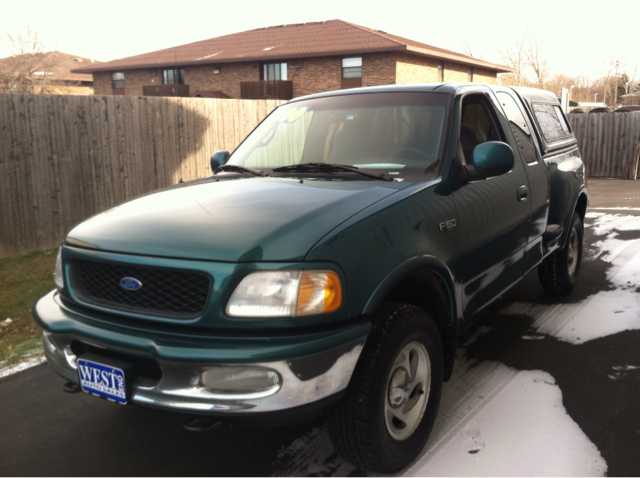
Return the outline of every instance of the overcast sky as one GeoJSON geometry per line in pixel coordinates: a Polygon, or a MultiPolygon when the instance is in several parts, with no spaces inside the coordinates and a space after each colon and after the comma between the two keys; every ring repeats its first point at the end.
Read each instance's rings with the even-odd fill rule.
{"type": "MultiPolygon", "coordinates": [[[[620,69],[632,76],[637,67],[636,80],[640,78],[640,42],[637,23],[640,11],[640,0],[618,0],[611,2],[544,0],[525,2],[514,0],[459,0],[455,1],[397,0],[384,2],[337,0],[304,1],[280,0],[171,1],[83,2],[32,0],[21,2],[13,0],[0,0],[2,7],[0,19],[0,32],[24,32],[28,24],[39,31],[46,48],[103,61],[125,57],[224,35],[267,26],[325,20],[340,19],[458,52],[465,52],[464,41],[468,44],[474,56],[490,62],[503,63],[498,50],[508,48],[528,28],[536,31],[540,49],[549,62],[553,73],[598,77],[607,73],[607,65],[613,59],[619,60],[620,69]]],[[[5,38],[0,47],[0,58],[11,55],[5,38]]]]}

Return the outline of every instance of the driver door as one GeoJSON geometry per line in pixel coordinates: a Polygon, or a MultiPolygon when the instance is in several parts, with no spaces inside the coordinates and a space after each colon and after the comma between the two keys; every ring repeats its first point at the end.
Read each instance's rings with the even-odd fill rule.
{"type": "MultiPolygon", "coordinates": [[[[528,180],[521,159],[516,155],[513,169],[506,174],[465,184],[456,190],[453,195],[457,210],[462,243],[463,306],[465,317],[472,315],[501,294],[524,274],[523,255],[528,239],[530,205],[523,193],[528,190],[528,180]]],[[[458,154],[466,164],[472,164],[473,151],[478,144],[489,141],[509,142],[505,138],[502,114],[498,114],[492,100],[485,94],[467,94],[461,101],[458,154]]]]}

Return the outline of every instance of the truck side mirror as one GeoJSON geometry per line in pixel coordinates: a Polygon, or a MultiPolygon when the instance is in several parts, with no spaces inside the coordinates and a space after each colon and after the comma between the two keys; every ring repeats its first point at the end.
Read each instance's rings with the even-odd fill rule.
{"type": "Polygon", "coordinates": [[[483,178],[487,178],[501,175],[506,173],[513,169],[514,163],[514,154],[512,148],[506,143],[495,141],[478,144],[473,151],[473,168],[469,168],[475,171],[469,171],[470,179],[483,178]]]}
{"type": "Polygon", "coordinates": [[[213,172],[214,172],[227,160],[230,155],[229,151],[225,150],[220,150],[213,153],[210,160],[210,165],[213,172]]]}

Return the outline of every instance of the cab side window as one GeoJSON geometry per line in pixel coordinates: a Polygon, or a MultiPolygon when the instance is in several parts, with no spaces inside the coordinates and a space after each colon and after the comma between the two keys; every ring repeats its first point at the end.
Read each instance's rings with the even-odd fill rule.
{"type": "Polygon", "coordinates": [[[571,130],[559,106],[557,105],[534,103],[533,106],[533,110],[537,120],[542,130],[543,136],[548,143],[558,140],[571,135],[571,130]]]}
{"type": "Polygon", "coordinates": [[[538,156],[536,150],[528,122],[525,118],[525,116],[520,107],[511,95],[505,92],[497,92],[496,95],[504,111],[507,118],[520,152],[525,162],[529,164],[534,163],[538,160],[538,156]]]}
{"type": "Polygon", "coordinates": [[[478,144],[490,141],[504,141],[504,136],[498,122],[492,107],[482,95],[469,95],[463,99],[462,108],[462,117],[460,133],[460,142],[464,155],[466,164],[472,164],[473,160],[473,151],[478,144]]]}

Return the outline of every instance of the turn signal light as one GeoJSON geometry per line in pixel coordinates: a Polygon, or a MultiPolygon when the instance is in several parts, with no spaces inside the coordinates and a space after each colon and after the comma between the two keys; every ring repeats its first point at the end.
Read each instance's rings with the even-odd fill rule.
{"type": "Polygon", "coordinates": [[[320,271],[318,272],[303,272],[300,283],[298,294],[298,299],[296,311],[296,315],[307,315],[331,312],[337,310],[340,306],[342,302],[342,292],[339,278],[334,272],[320,271]]]}

